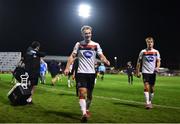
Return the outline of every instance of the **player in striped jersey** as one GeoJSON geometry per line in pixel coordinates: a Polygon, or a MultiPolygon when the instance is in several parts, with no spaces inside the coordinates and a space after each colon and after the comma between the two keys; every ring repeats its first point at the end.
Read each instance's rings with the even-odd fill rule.
{"type": "Polygon", "coordinates": [[[96,53],[99,56],[101,61],[108,65],[110,65],[110,63],[106,58],[103,53],[101,48],[99,44],[91,40],[92,34],[92,28],[89,26],[83,26],[81,29],[82,36],[84,39],[85,40],[76,43],[73,50],[71,55],[69,56],[67,64],[64,72],[66,76],[67,75],[68,75],[70,68],[70,66],[74,61],[77,56],[78,60],[78,66],[77,70],[76,79],[79,95],[79,103],[81,108],[82,114],[83,115],[81,119],[82,122],[86,122],[88,117],[90,116],[89,112],[89,108],[91,103],[92,98],[92,94],[94,86],[95,76],[95,69],[96,53]]]}
{"type": "Polygon", "coordinates": [[[159,70],[160,64],[161,64],[160,60],[160,55],[159,51],[153,48],[154,44],[154,39],[152,37],[148,37],[145,39],[147,46],[147,48],[142,50],[139,54],[139,57],[137,63],[136,70],[136,74],[139,78],[140,76],[140,68],[142,65],[141,71],[142,71],[144,86],[144,94],[146,102],[146,106],[145,104],[146,109],[148,109],[152,108],[152,99],[154,95],[154,87],[156,79],[156,72],[160,71],[159,70]]]}

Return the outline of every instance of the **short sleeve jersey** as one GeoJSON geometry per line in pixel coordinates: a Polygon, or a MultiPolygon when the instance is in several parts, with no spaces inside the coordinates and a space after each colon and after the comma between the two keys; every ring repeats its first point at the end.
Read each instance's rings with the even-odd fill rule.
{"type": "Polygon", "coordinates": [[[149,50],[145,49],[144,49],[140,52],[139,56],[139,60],[142,61],[142,73],[144,73],[153,74],[155,71],[156,63],[157,59],[160,59],[160,54],[158,50],[154,49],[149,50]]]}
{"type": "Polygon", "coordinates": [[[102,54],[102,50],[99,44],[93,41],[91,41],[88,43],[87,43],[84,41],[79,41],[81,42],[77,42],[75,46],[74,45],[73,53],[77,54],[78,60],[79,60],[78,64],[79,63],[77,71],[77,73],[83,73],[94,74],[95,72],[95,67],[96,55],[102,54]]]}

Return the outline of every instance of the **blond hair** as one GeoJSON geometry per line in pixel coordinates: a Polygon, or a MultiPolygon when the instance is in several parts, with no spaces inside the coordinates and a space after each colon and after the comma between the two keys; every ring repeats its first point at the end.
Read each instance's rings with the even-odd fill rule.
{"type": "Polygon", "coordinates": [[[148,40],[152,40],[154,43],[154,41],[153,37],[150,36],[145,39],[146,43],[148,40]]]}
{"type": "Polygon", "coordinates": [[[81,31],[82,34],[84,30],[90,29],[92,32],[92,27],[87,25],[83,25],[85,26],[82,26],[81,31]]]}

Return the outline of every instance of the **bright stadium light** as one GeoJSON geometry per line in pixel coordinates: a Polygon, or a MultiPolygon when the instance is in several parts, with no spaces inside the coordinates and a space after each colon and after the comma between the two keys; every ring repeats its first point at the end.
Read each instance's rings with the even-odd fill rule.
{"type": "Polygon", "coordinates": [[[84,18],[88,18],[90,16],[90,12],[91,8],[89,5],[85,4],[81,4],[79,7],[78,12],[79,12],[79,16],[83,17],[84,18]]]}

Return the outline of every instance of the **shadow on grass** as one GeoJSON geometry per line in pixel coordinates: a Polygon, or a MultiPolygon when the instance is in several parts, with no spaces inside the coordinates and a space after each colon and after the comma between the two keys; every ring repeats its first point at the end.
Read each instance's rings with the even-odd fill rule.
{"type": "Polygon", "coordinates": [[[67,93],[63,92],[62,92],[57,95],[66,96],[76,96],[76,94],[67,93]]]}
{"type": "Polygon", "coordinates": [[[69,118],[73,119],[80,120],[81,115],[79,114],[74,113],[70,112],[66,112],[56,111],[47,111],[44,113],[50,114],[54,114],[58,116],[63,116],[61,117],[69,118]]]}
{"type": "Polygon", "coordinates": [[[116,105],[121,105],[131,107],[142,108],[144,106],[132,103],[128,103],[118,102],[114,102],[116,103],[112,103],[116,105]]]}

